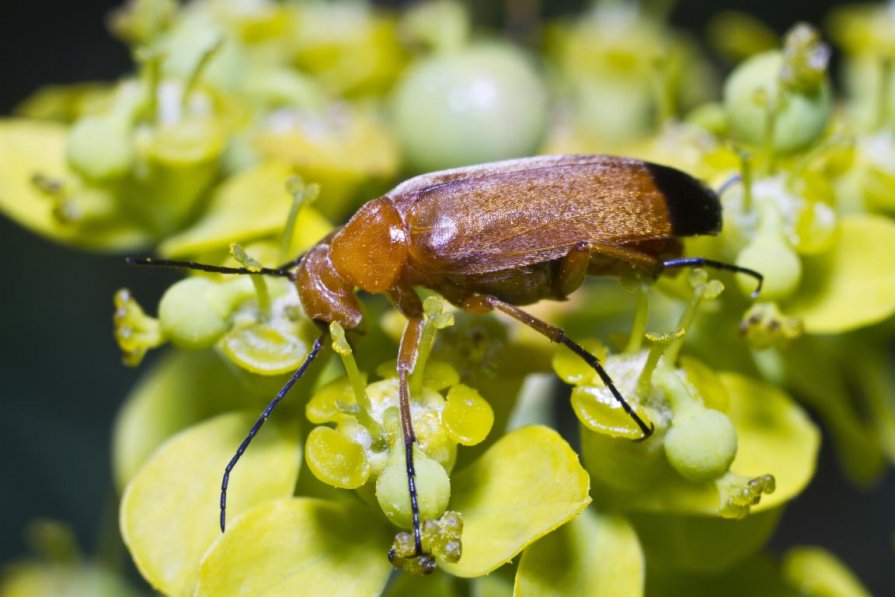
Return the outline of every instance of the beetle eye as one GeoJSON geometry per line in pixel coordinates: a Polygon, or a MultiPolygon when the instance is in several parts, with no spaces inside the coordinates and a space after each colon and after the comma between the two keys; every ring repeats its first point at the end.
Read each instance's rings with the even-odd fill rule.
{"type": "Polygon", "coordinates": [[[365,204],[334,237],[331,244],[331,258],[334,266],[341,276],[355,286],[369,292],[378,293],[394,288],[408,255],[406,235],[400,217],[387,199],[378,199],[365,204]]]}

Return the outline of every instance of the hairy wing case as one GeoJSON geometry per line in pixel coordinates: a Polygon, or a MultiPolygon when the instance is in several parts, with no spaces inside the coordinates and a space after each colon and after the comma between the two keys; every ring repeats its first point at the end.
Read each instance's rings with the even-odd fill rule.
{"type": "Polygon", "coordinates": [[[673,236],[716,232],[720,225],[720,206],[716,196],[696,180],[676,170],[635,160],[603,156],[543,156],[445,171],[417,177],[398,186],[389,196],[404,218],[412,242],[410,259],[432,271],[459,274],[476,274],[523,266],[560,258],[580,241],[607,245],[673,236]]]}

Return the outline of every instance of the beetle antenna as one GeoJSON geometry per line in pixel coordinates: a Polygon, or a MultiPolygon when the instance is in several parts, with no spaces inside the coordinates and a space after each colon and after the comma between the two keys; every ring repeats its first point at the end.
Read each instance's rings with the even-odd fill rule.
{"type": "Polygon", "coordinates": [[[721,186],[717,189],[716,193],[719,197],[724,195],[728,190],[737,184],[742,182],[742,176],[738,173],[732,175],[721,184],[721,186]]]}
{"type": "Polygon", "coordinates": [[[763,284],[764,276],[760,273],[751,269],[727,263],[699,257],[693,257],[689,258],[681,258],[662,261],[663,269],[683,267],[709,267],[715,269],[738,273],[750,276],[756,280],[757,285],[751,294],[751,298],[757,298],[761,291],[763,284]]]}
{"type": "Polygon", "coordinates": [[[293,386],[302,376],[319,353],[329,333],[326,329],[315,341],[310,351],[304,361],[280,390],[275,397],[267,406],[251,428],[226,467],[222,479],[220,499],[220,524],[221,532],[225,532],[226,520],[226,511],[227,493],[230,475],[239,460],[253,439],[272,412],[293,386]]]}
{"type": "Polygon", "coordinates": [[[293,274],[292,269],[302,261],[304,254],[297,258],[276,268],[251,268],[218,266],[189,261],[183,261],[148,258],[126,258],[127,265],[139,266],[160,267],[189,269],[213,273],[244,275],[267,275],[292,278],[293,274]]]}

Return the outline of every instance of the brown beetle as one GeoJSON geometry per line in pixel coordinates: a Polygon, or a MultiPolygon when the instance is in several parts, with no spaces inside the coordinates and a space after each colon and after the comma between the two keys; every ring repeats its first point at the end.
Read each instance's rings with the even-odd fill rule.
{"type": "Polygon", "coordinates": [[[566,336],[562,330],[532,316],[517,307],[545,299],[562,300],[582,283],[586,275],[618,275],[636,270],[655,277],[671,267],[706,266],[752,275],[761,287],[761,273],[704,258],[681,258],[683,236],[719,233],[723,219],[718,195],[691,176],[672,168],[631,159],[590,154],[534,157],[455,169],[418,176],[403,183],[384,196],[364,204],[345,225],[335,230],[301,257],[278,268],[251,270],[165,260],[133,260],[134,264],[182,267],[222,273],[274,275],[293,279],[306,315],[324,328],[305,361],[262,413],[226,468],[222,481],[220,525],[225,529],[226,493],[231,471],[268,416],[319,353],[327,334],[327,324],[337,322],[347,329],[357,328],[362,317],[355,290],[387,294],[408,319],[398,354],[399,400],[417,557],[423,555],[412,449],[415,439],[411,417],[408,378],[415,366],[423,319],[422,304],[413,287],[434,289],[459,308],[478,313],[498,309],[575,352],[591,365],[647,439],[653,430],[630,407],[596,358],[566,336]]]}

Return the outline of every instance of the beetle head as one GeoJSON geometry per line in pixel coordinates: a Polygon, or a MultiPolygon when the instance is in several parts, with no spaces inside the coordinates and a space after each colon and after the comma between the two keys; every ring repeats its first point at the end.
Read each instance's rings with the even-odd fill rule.
{"type": "Polygon", "coordinates": [[[331,242],[331,259],[338,273],[351,284],[368,292],[379,293],[395,288],[409,255],[407,236],[400,216],[388,199],[381,198],[369,202],[359,209],[343,228],[334,235],[331,242]]]}
{"type": "Polygon", "coordinates": [[[324,240],[311,249],[302,260],[296,273],[295,282],[301,302],[306,314],[310,319],[328,323],[337,322],[345,329],[357,328],[362,319],[360,306],[354,293],[354,286],[340,275],[333,266],[330,256],[329,240],[324,240]]]}

